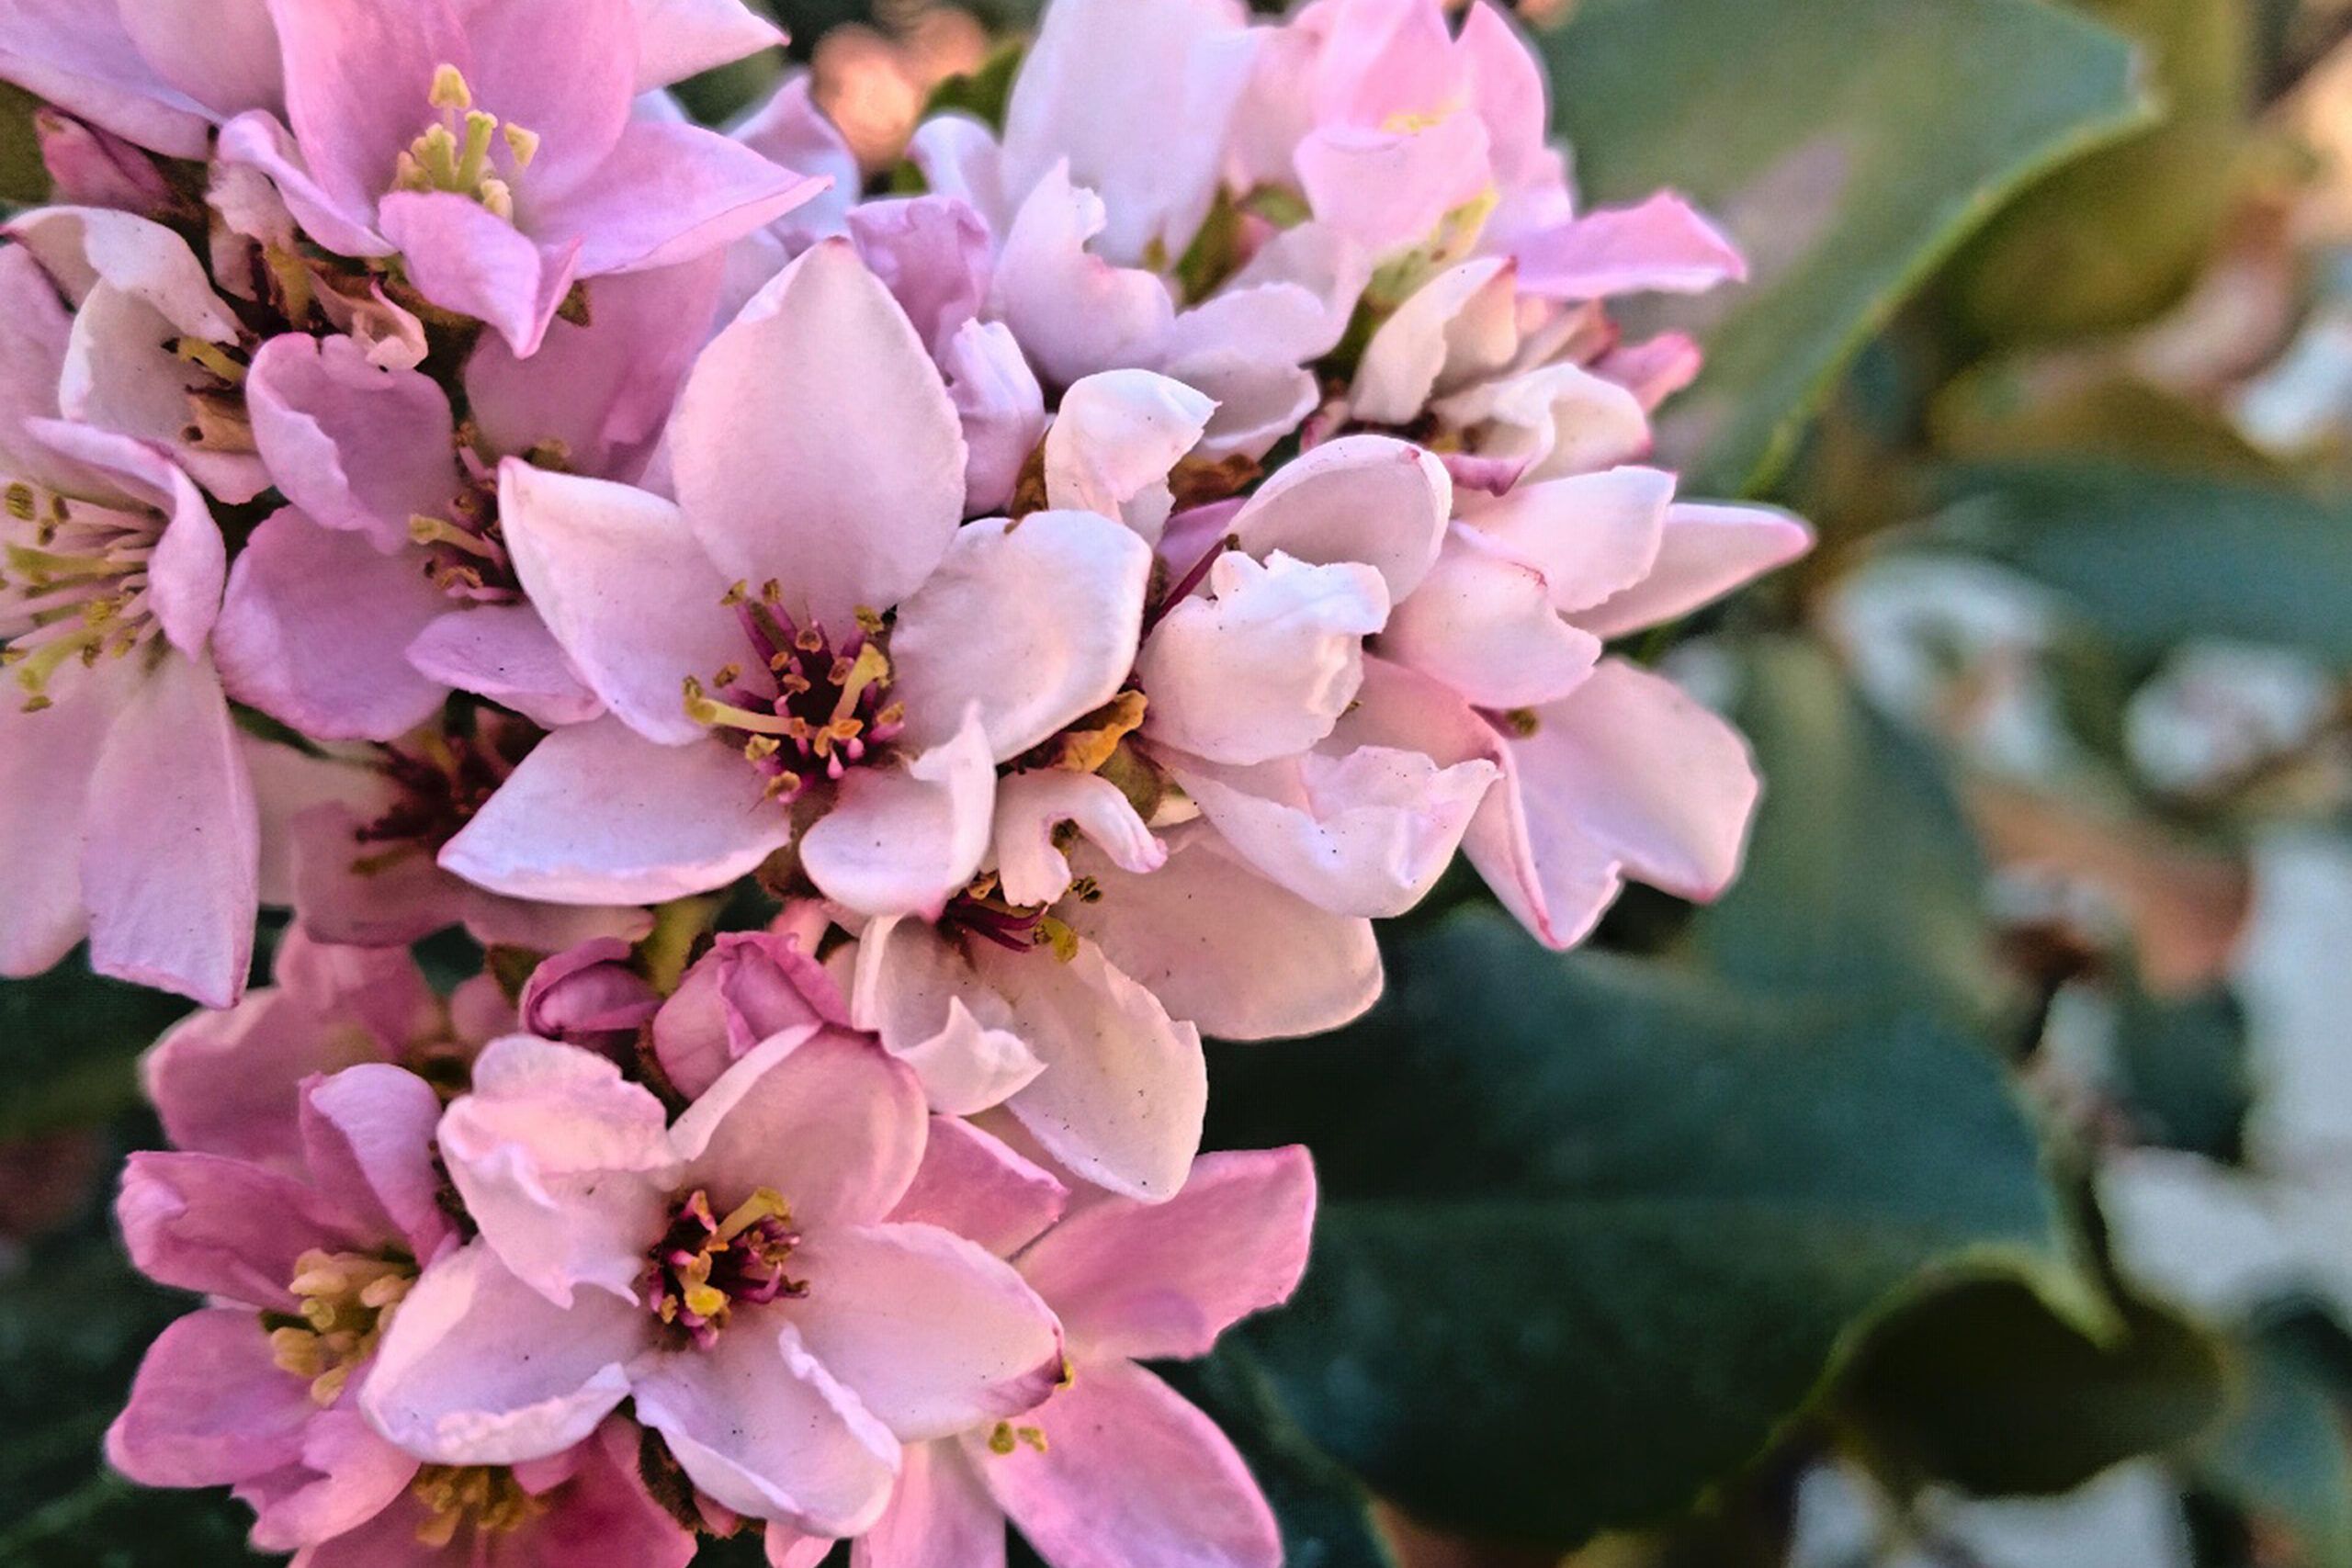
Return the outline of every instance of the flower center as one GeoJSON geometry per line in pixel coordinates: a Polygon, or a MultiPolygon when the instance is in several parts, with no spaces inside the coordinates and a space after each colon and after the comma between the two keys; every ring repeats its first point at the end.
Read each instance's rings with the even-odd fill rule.
{"type": "Polygon", "coordinates": [[[376,1256],[311,1250],[300,1256],[289,1289],[301,1303],[299,1314],[264,1314],[274,1359],[280,1370],[311,1380],[311,1396],[321,1407],[334,1404],[353,1372],[371,1353],[418,1273],[413,1260],[404,1256],[376,1256]]]}
{"type": "Polygon", "coordinates": [[[429,1465],[421,1468],[409,1490],[430,1513],[415,1532],[418,1542],[436,1549],[447,1547],[468,1523],[480,1532],[492,1535],[509,1533],[547,1511],[549,1504],[524,1489],[507,1467],[458,1467],[429,1465]]]}
{"type": "Polygon", "coordinates": [[[644,1287],[646,1306],[663,1323],[680,1330],[699,1349],[710,1349],[737,1303],[756,1305],[807,1294],[807,1282],[789,1278],[784,1266],[801,1238],[792,1228],[790,1207],[774,1190],[762,1188],[721,1220],[715,1217],[707,1191],[697,1189],[680,1204],[671,1224],[650,1255],[644,1287]]]}
{"type": "Polygon", "coordinates": [[[503,125],[495,115],[474,107],[470,87],[456,65],[442,63],[435,72],[428,99],[439,118],[398,155],[393,187],[402,191],[441,191],[465,196],[504,220],[514,220],[513,184],[537,155],[541,139],[537,133],[512,123],[503,125]],[[494,143],[503,142],[508,158],[503,165],[494,161],[494,143]]]}
{"type": "Polygon", "coordinates": [[[903,729],[903,705],[888,699],[893,673],[881,639],[882,620],[868,611],[858,614],[858,630],[837,647],[822,626],[800,627],[782,606],[779,585],[770,581],[755,596],[741,582],[730,589],[722,604],[735,613],[760,666],[747,684],[745,667],[730,664],[715,672],[708,684],[690,676],[684,683],[686,714],[743,749],[744,756],[765,776],[767,796],[789,805],[818,773],[837,782],[850,767],[873,758],[903,729]]]}
{"type": "Polygon", "coordinates": [[[511,750],[503,743],[526,731],[520,728],[472,735],[425,731],[414,741],[414,750],[386,747],[376,767],[399,792],[393,804],[381,817],[355,833],[357,844],[377,847],[354,864],[359,874],[371,874],[387,870],[420,852],[435,852],[471,820],[512,772],[526,744],[511,750]]]}
{"type": "Polygon", "coordinates": [[[25,712],[38,712],[52,705],[48,685],[60,670],[127,655],[148,642],[158,629],[149,599],[149,564],[161,531],[160,519],[149,510],[123,511],[65,497],[25,481],[6,483],[0,531],[0,660],[26,693],[25,712]]]}

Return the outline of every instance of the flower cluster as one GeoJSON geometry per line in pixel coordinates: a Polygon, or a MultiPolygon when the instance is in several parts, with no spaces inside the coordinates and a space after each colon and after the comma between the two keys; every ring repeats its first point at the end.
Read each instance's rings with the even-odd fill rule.
{"type": "Polygon", "coordinates": [[[1453,22],[1437,0],[1318,0],[1273,23],[1228,0],[1055,0],[995,124],[936,115],[879,194],[797,80],[727,135],[688,124],[664,86],[779,41],[735,0],[62,0],[0,6],[0,75],[33,91],[58,202],[10,221],[0,257],[0,470],[5,468],[0,973],[37,972],[85,941],[95,966],[206,1004],[151,1057],[151,1087],[177,1150],[133,1160],[119,1211],[139,1265],[210,1300],[155,1345],[110,1451],[151,1484],[232,1484],[256,1509],[255,1543],[327,1564],[685,1562],[696,1534],[762,1528],[774,1562],[813,1562],[843,1536],[875,1564],[993,1561],[1006,1516],[1055,1563],[1273,1563],[1274,1527],[1232,1446],[1136,1359],[1192,1356],[1296,1282],[1314,1198],[1301,1152],[1202,1155],[1205,1034],[1250,1041],[1336,1028],[1381,989],[1373,923],[1419,903],[1460,852],[1542,942],[1581,942],[1629,878],[1705,899],[1734,876],[1758,784],[1738,734],[1609,642],[1683,615],[1805,548],[1804,525],[1774,512],[1684,502],[1648,455],[1650,411],[1697,372],[1688,339],[1624,340],[1605,302],[1738,278],[1737,254],[1679,199],[1579,211],[1529,46],[1486,0],[1453,22]],[[436,1000],[405,949],[456,926],[489,950],[486,973],[436,1000]],[[291,910],[273,987],[244,993],[261,906],[291,910]]]}

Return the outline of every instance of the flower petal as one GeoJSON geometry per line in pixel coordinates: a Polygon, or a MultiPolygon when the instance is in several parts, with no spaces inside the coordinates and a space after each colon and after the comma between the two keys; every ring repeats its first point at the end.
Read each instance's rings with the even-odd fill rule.
{"type": "Polygon", "coordinates": [[[691,1162],[686,1183],[745,1196],[761,1186],[774,1188],[790,1203],[796,1226],[810,1234],[826,1226],[867,1224],[888,1213],[910,1185],[920,1164],[929,1122],[913,1074],[866,1038],[829,1031],[806,1038],[803,1031],[775,1037],[733,1066],[676,1121],[672,1141],[680,1156],[691,1162]]]}
{"type": "Polygon", "coordinates": [[[970,321],[955,333],[940,354],[940,367],[958,416],[967,449],[965,511],[978,515],[999,512],[1011,504],[1023,471],[1047,430],[1042,389],[1015,337],[1001,322],[970,321]]]}
{"type": "Polygon", "coordinates": [[[1100,774],[1082,774],[1058,769],[1040,769],[1007,776],[998,784],[993,842],[999,879],[1005,901],[1016,907],[1055,904],[1069,890],[1074,873],[1056,839],[1063,824],[1072,824],[1114,863],[1135,874],[1153,872],[1165,863],[1166,852],[1125,795],[1100,774]]]}
{"type": "Polygon", "coordinates": [[[469,824],[440,852],[439,864],[477,886],[520,898],[573,905],[654,904],[725,886],[754,869],[792,837],[788,815],[762,798],[759,777],[735,750],[712,741],[675,747],[654,745],[613,718],[559,730],[539,743],[469,824]]]}
{"type": "Polygon", "coordinates": [[[1101,944],[1108,962],[1148,988],[1173,1015],[1192,1021],[1211,1037],[1231,1040],[1285,1038],[1318,1033],[1351,1021],[1371,1007],[1382,990],[1383,966],[1369,920],[1330,914],[1237,862],[1211,830],[1195,830],[1170,837],[1168,863],[1149,875],[1133,875],[1108,865],[1082,863],[1105,893],[1101,901],[1073,905],[1065,914],[1072,928],[1101,944]]]}
{"type": "Polygon", "coordinates": [[[852,1551],[854,1568],[1004,1568],[1006,1557],[1005,1515],[986,1492],[960,1449],[944,1442],[908,1446],[889,1508],[872,1530],[858,1539],[852,1551]]]}
{"type": "Polygon", "coordinates": [[[935,367],[901,309],[844,240],[820,243],[780,274],[707,349],[686,383],[671,436],[678,495],[690,525],[723,573],[756,585],[776,580],[793,615],[815,619],[845,637],[857,607],[888,610],[930,576],[962,519],[966,453],[959,421],[935,367]]]}
{"type": "Polygon", "coordinates": [[[578,273],[579,241],[548,248],[469,197],[447,191],[394,191],[379,204],[379,228],[401,254],[411,283],[433,305],[480,320],[499,333],[520,356],[537,351],[578,273]]]}
{"type": "Polygon", "coordinates": [[[309,1086],[300,1096],[305,1161],[317,1186],[352,1214],[382,1224],[385,1236],[404,1239],[413,1258],[429,1261],[456,1231],[440,1204],[442,1179],[435,1159],[435,1133],[442,1105],[433,1087],[416,1075],[389,1063],[362,1063],[309,1086]]]}
{"type": "Polygon", "coordinates": [[[854,953],[853,1014],[861,1027],[877,1031],[887,1050],[918,1075],[928,1103],[937,1111],[967,1116],[1001,1103],[1035,1078],[1045,1066],[1012,1029],[1005,1005],[978,984],[957,952],[927,922],[886,916],[867,923],[854,953]]]}
{"type": "Polygon", "coordinates": [[[1438,679],[1477,706],[1503,712],[1562,698],[1588,676],[1601,656],[1600,640],[1566,622],[1553,605],[1554,592],[1544,574],[1469,528],[1457,525],[1433,570],[1413,595],[1398,606],[1378,642],[1382,655],[1438,679]]]}
{"type": "Polygon", "coordinates": [[[890,643],[895,698],[907,704],[905,743],[922,749],[944,744],[957,732],[968,705],[978,710],[990,755],[1000,762],[1019,755],[1114,697],[1134,661],[1151,567],[1151,549],[1130,530],[1092,513],[1046,511],[1012,522],[980,522],[960,529],[933,574],[902,606],[890,643]]]}
{"type": "Polygon", "coordinates": [[[1207,1354],[1222,1333],[1242,1318],[1282,1303],[1295,1289],[1306,1266],[1316,1202],[1316,1180],[1306,1149],[1292,1148],[1203,1155],[1180,1194],[1159,1205],[1113,1198],[1081,1208],[1040,1238],[1019,1259],[1022,1273],[1059,1314],[1080,1364],[1108,1357],[1141,1359],[1190,1359],[1207,1354]]]}
{"type": "Polygon", "coordinates": [[[415,670],[406,653],[416,636],[448,609],[448,600],[418,569],[416,559],[380,554],[364,536],[329,530],[290,506],[275,513],[254,530],[234,564],[212,644],[221,680],[232,695],[315,740],[393,740],[438,713],[448,689],[415,670]]]}
{"type": "Polygon", "coordinates": [[[454,423],[447,397],[429,378],[414,370],[386,370],[370,364],[359,344],[346,336],[319,340],[290,333],[270,339],[256,355],[245,385],[256,444],[283,493],[322,526],[362,533],[382,552],[402,551],[408,545],[411,516],[444,514],[461,487],[454,455],[454,423]]]}
{"type": "Polygon", "coordinates": [[[902,766],[889,763],[852,768],[833,806],[805,832],[799,847],[803,870],[827,898],[867,915],[919,914],[933,919],[952,896],[969,882],[987,852],[996,775],[975,703],[959,732],[902,766]]]}
{"type": "Polygon", "coordinates": [[[1559,300],[1588,300],[1634,292],[1696,294],[1747,277],[1747,265],[1734,243],[1678,195],[1661,191],[1635,207],[1595,210],[1521,241],[1516,249],[1521,290],[1532,295],[1559,300]]]}
{"type": "Polygon", "coordinates": [[[702,554],[675,506],[655,495],[619,484],[551,472],[510,457],[500,468],[500,524],[529,601],[580,675],[617,717],[649,739],[673,746],[706,739],[706,731],[686,712],[683,688],[689,678],[707,681],[722,666],[746,658],[751,647],[724,601],[728,581],[702,554]]]}
{"type": "Polygon", "coordinates": [[[1482,257],[1453,266],[1416,289],[1374,333],[1364,352],[1348,399],[1355,418],[1369,423],[1404,426],[1419,419],[1433,397],[1454,390],[1467,381],[1503,370],[1519,349],[1516,278],[1506,258],[1482,257]]]}
{"type": "Polygon", "coordinates": [[[1657,560],[1645,579],[1574,616],[1576,623],[1606,639],[1682,617],[1744,583],[1804,554],[1814,543],[1811,530],[1801,521],[1781,512],[1760,508],[1690,504],[1672,507],[1667,514],[1657,560]]]}
{"type": "Polygon", "coordinates": [[[492,1043],[473,1064],[471,1091],[454,1101],[440,1121],[437,1141],[449,1174],[487,1245],[514,1277],[563,1308],[574,1305],[577,1287],[597,1286],[624,1301],[638,1303],[646,1252],[661,1234],[676,1173],[663,1105],[649,1089],[625,1081],[612,1061],[577,1047],[516,1034],[492,1043]]]}
{"type": "Polygon", "coordinates": [[[1253,557],[1281,551],[1311,564],[1359,561],[1377,569],[1387,581],[1392,602],[1403,602],[1436,561],[1451,509],[1452,483],[1441,461],[1418,446],[1385,436],[1354,434],[1324,444],[1278,469],[1235,517],[1229,529],[1253,557]]]}
{"type": "Polygon", "coordinates": [[[1091,512],[1125,522],[1149,543],[1157,544],[1173,502],[1167,479],[1177,463],[1197,445],[1217,407],[1208,397],[1168,377],[1135,368],[1098,372],[1073,384],[1064,394],[1045,441],[1044,470],[1046,502],[1053,508],[1091,512]]]}
{"type": "Polygon", "coordinates": [[[610,156],[570,188],[542,204],[532,219],[536,230],[559,244],[578,243],[577,273],[586,277],[671,267],[706,256],[762,228],[821,193],[824,181],[780,166],[751,149],[703,127],[637,119],[627,125],[610,156]]]}
{"type": "Polygon", "coordinates": [[[808,1269],[810,1293],[779,1308],[798,1327],[809,1350],[905,1443],[941,1438],[1031,1409],[1050,1394],[1062,1371],[1062,1337],[1052,1312],[1008,1265],[969,1240],[922,1224],[828,1228],[796,1249],[792,1263],[808,1269]]]}
{"type": "Polygon", "coordinates": [[[1149,363],[1174,320],[1174,306],[1166,285],[1153,273],[1114,265],[1086,248],[1107,224],[1104,203],[1093,191],[1074,188],[1067,164],[1056,164],[1021,203],[1001,249],[988,312],[1012,328],[1046,383],[1065,388],[1097,371],[1149,363]]]}
{"type": "Polygon", "coordinates": [[[290,1312],[298,1304],[288,1287],[303,1252],[348,1237],[340,1222],[311,1190],[289,1176],[221,1156],[170,1151],[135,1152],[126,1164],[116,1209],[127,1249],[138,1269],[161,1282],[265,1308],[290,1312]]]}
{"type": "Polygon", "coordinates": [[[235,1483],[300,1459],[303,1428],[320,1412],[304,1381],[277,1367],[267,1336],[252,1311],[215,1306],[189,1313],[170,1324],[146,1350],[124,1409],[106,1433],[107,1458],[113,1467],[143,1486],[187,1487],[235,1483]]]}
{"type": "Polygon", "coordinates": [[[1245,1464],[1216,1424],[1148,1371],[1123,1360],[1101,1360],[1081,1365],[1074,1382],[1028,1419],[1046,1434],[1042,1451],[1021,1444],[1008,1456],[988,1453],[967,1439],[965,1450],[989,1491],[1026,1538],[1057,1568],[1128,1568],[1136,1562],[1179,1562],[1200,1568],[1280,1568],[1283,1552],[1274,1517],[1245,1464]]]}
{"type": "Polygon", "coordinates": [[[570,1309],[558,1307],[506,1271],[486,1244],[476,1242],[432,1264],[411,1289],[386,1330],[358,1399],[362,1413],[386,1438],[426,1462],[455,1465],[507,1464],[560,1454],[588,1436],[631,1391],[627,1367],[650,1343],[656,1320],[642,1305],[599,1292],[582,1292],[570,1309]]]}
{"type": "Polygon", "coordinates": [[[1548,585],[1553,607],[1566,613],[1588,608],[1640,582],[1657,569],[1675,487],[1675,477],[1656,469],[1628,467],[1518,486],[1510,493],[1468,513],[1463,525],[1542,571],[1548,585]]]}
{"type": "Polygon", "coordinates": [[[934,1115],[922,1167],[890,1217],[892,1224],[933,1225],[970,1239],[998,1257],[1010,1257],[1059,1219],[1070,1198],[1069,1190],[1059,1179],[970,1122],[953,1115],[934,1115]]]}
{"type": "Polygon", "coordinates": [[[549,729],[586,722],[605,712],[603,701],[587,686],[535,608],[523,604],[484,604],[439,615],[413,637],[405,652],[409,663],[428,681],[492,699],[549,729]]]}

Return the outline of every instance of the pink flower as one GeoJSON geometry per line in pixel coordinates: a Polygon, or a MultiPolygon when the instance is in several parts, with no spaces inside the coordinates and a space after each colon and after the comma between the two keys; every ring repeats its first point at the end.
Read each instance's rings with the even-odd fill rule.
{"type": "Polygon", "coordinates": [[[434,1083],[461,1085],[472,1056],[490,1038],[512,1031],[515,1014],[492,978],[480,975],[462,983],[446,1004],[435,995],[406,950],[332,946],[311,940],[298,928],[285,936],[275,957],[274,985],[252,990],[232,1009],[194,1013],[166,1032],[143,1060],[145,1089],[174,1146],[300,1173],[305,1159],[300,1114],[303,1086],[314,1077],[370,1062],[404,1067],[434,1083]]]}
{"type": "Polygon", "coordinates": [[[300,1161],[272,1166],[206,1152],[134,1153],[126,1170],[117,1213],[134,1263],[157,1281],[206,1294],[209,1303],[173,1324],[146,1353],[127,1406],[107,1435],[109,1461],[133,1480],[153,1486],[229,1485],[255,1508],[254,1545],[278,1551],[327,1540],[372,1517],[416,1477],[417,1462],[374,1434],[354,1410],[356,1380],[416,1278],[418,1268],[456,1239],[440,1204],[430,1136],[441,1102],[426,1081],[391,1065],[368,1063],[305,1084],[300,1096],[300,1161]]]}
{"type": "Polygon", "coordinates": [[[617,938],[602,937],[579,944],[539,964],[525,986],[517,1004],[521,1030],[537,1037],[578,1045],[625,1064],[633,1059],[640,1027],[653,1021],[664,998],[631,964],[632,948],[617,938]]]}
{"type": "Polygon", "coordinates": [[[1061,1337],[1051,1314],[1015,1274],[979,1247],[929,1224],[888,1222],[922,1159],[928,1121],[911,1072],[858,1036],[804,1029],[771,1039],[731,1067],[673,1124],[655,1098],[590,1053],[518,1035],[493,1044],[476,1064],[473,1092],[452,1105],[439,1130],[440,1152],[481,1236],[426,1269],[391,1325],[360,1402],[373,1426],[403,1450],[435,1464],[513,1464],[564,1451],[628,1398],[700,1490],[728,1510],[834,1536],[858,1533],[885,1507],[903,1444],[944,1437],[1026,1411],[1051,1389],[1061,1367],[1061,1337]]]}
{"type": "Polygon", "coordinates": [[[966,453],[956,412],[908,318],[843,241],[825,242],[793,265],[707,351],[688,380],[670,438],[678,500],[508,462],[502,473],[501,517],[523,586],[609,716],[558,731],[534,751],[441,858],[458,875],[507,895],[561,902],[652,902],[725,885],[794,842],[804,872],[830,899],[864,913],[936,913],[977,872],[988,847],[997,769],[1114,697],[1131,667],[1151,561],[1133,531],[1098,513],[1061,510],[962,525],[966,453]]]}
{"type": "Polygon", "coordinates": [[[0,641],[22,705],[0,705],[0,792],[13,806],[0,829],[0,887],[11,912],[0,933],[0,974],[34,974],[55,963],[86,934],[99,970],[226,1006],[243,990],[256,915],[258,840],[253,791],[208,646],[226,571],[224,542],[196,485],[150,445],[56,418],[73,328],[49,279],[26,249],[0,246],[0,461],[7,502],[0,523],[10,558],[0,594],[0,641]]]}
{"type": "Polygon", "coordinates": [[[423,1467],[405,1491],[367,1523],[297,1554],[290,1568],[425,1568],[448,1562],[472,1568],[687,1568],[697,1550],[696,1537],[667,1514],[649,1494],[639,1472],[640,1429],[615,1416],[580,1444],[551,1459],[507,1467],[423,1467]]]}
{"type": "Polygon", "coordinates": [[[327,250],[353,257],[402,256],[410,280],[435,304],[489,322],[525,357],[535,351],[575,279],[668,266],[723,247],[815,194],[819,186],[715,133],[675,122],[630,118],[643,52],[630,0],[502,0],[474,6],[439,0],[387,12],[365,0],[272,0],[285,64],[288,124],[263,109],[237,117],[220,132],[220,157],[267,172],[305,231],[327,250]]]}
{"type": "MultiPolygon", "coordinates": [[[[1061,1191],[1043,1171],[967,1127],[909,1204],[1001,1247],[1065,1322],[1069,1362],[1062,1385],[1032,1414],[910,1450],[888,1513],[853,1545],[852,1568],[906,1568],[1001,1562],[1005,1518],[1056,1568],[1278,1568],[1283,1555],[1273,1517],[1240,1457],[1211,1421],[1136,1361],[1204,1356],[1232,1323],[1288,1299],[1305,1266],[1315,1201],[1313,1169],[1303,1148],[1202,1156],[1179,1196],[1154,1207],[1101,1196],[1078,1200],[1061,1219],[1061,1191]]],[[[769,1530],[770,1562],[792,1568],[818,1562],[827,1544],[769,1530]]]]}

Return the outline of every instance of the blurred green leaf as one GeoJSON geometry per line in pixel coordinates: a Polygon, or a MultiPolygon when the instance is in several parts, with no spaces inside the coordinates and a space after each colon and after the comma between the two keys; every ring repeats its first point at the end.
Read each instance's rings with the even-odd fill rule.
{"type": "Polygon", "coordinates": [[[1973,1024],[1989,1023],[2002,1010],[2008,985],[1996,966],[1984,896],[1986,871],[1936,755],[1866,706],[1821,648],[1793,639],[1772,639],[1746,650],[1746,686],[1735,717],[1753,743],[1766,787],[1744,874],[1725,897],[1692,921],[1692,939],[1710,969],[1732,980],[1778,993],[1928,1001],[1973,1024]]]}
{"type": "Polygon", "coordinates": [[[2052,1313],[2032,1292],[2010,1280],[1973,1281],[1915,1304],[1879,1326],[1841,1379],[1838,1408],[1862,1434],[1874,1461],[1909,1484],[1943,1481],[1981,1495],[2055,1495],[2069,1492],[2125,1458],[2180,1450],[2217,1421],[2226,1410],[2230,1393],[2220,1345],[2189,1323],[2150,1307],[2124,1303],[2118,1334],[2097,1342],[2052,1313]]]}
{"type": "Polygon", "coordinates": [[[0,202],[31,203],[47,199],[51,184],[32,118],[40,100],[13,85],[0,84],[0,202]]]}
{"type": "Polygon", "coordinates": [[[2334,665],[2352,664],[2352,511],[2293,491],[2101,463],[2047,463],[1971,467],[1949,475],[1944,492],[1952,502],[1928,536],[1990,556],[2070,596],[2092,622],[2132,654],[2154,656],[2191,637],[2233,638],[2297,648],[2334,665]]]}
{"type": "Polygon", "coordinates": [[[0,1072],[11,1087],[0,1105],[0,1141],[22,1138],[60,1128],[102,1122],[138,1100],[137,1058],[170,1023],[188,1010],[188,1004],[170,996],[94,976],[78,953],[40,977],[0,983],[0,1072]]]}
{"type": "Polygon", "coordinates": [[[2032,1132],[1991,1058],[1924,1011],[1904,1019],[1768,1006],[1674,970],[1601,955],[1552,956],[1491,910],[1467,912],[1395,945],[1386,999],[1362,1024],[1313,1043],[1224,1048],[1215,1059],[1210,1137],[1224,1147],[1306,1141],[1315,1150],[1324,1194],[1313,1263],[1296,1303],[1240,1330],[1304,1430],[1373,1486],[1431,1525],[1554,1546],[1661,1515],[1758,1452],[1779,1424],[1804,1404],[1842,1341],[1883,1303],[1929,1273],[1976,1269],[2033,1272],[2064,1290],[2058,1219],[2032,1132]]]}
{"type": "Polygon", "coordinates": [[[1156,1369],[1182,1394],[1211,1416],[1234,1442],[1266,1493],[1283,1529],[1285,1568],[1394,1568],[1394,1559],[1370,1519],[1370,1498],[1360,1483],[1314,1445],[1282,1405],[1263,1370],[1237,1339],[1230,1338],[1208,1358],[1156,1369]]]}
{"type": "Polygon", "coordinates": [[[2149,114],[2127,43],[2100,26],[2029,0],[1586,0],[1543,46],[1554,71],[1557,124],[1572,139],[1579,178],[1589,202],[1626,203],[1664,186],[1685,190],[1722,219],[1749,254],[1757,277],[1705,301],[1635,319],[1697,329],[1711,354],[1708,372],[1660,421],[1661,447],[1701,493],[1754,492],[1775,479],[1843,367],[1922,277],[2013,191],[2059,163],[2143,123],[2149,114]]]}
{"type": "Polygon", "coordinates": [[[2135,984],[2116,998],[2115,1053],[2132,1119],[2147,1141],[2233,1163],[2240,1157],[2243,1128],[2252,1092],[2245,1062],[2244,1012],[2233,994],[2222,988],[2185,998],[2155,998],[2135,984]]]}
{"type": "Polygon", "coordinates": [[[2343,1414],[2324,1378],[2286,1337],[2266,1335],[2252,1347],[2245,1359],[2241,1402],[2233,1418],[2199,1456],[2198,1472],[2205,1483],[2244,1508],[2289,1532],[2305,1568],[2352,1568],[2352,1454],[2347,1452],[2343,1414]]]}

